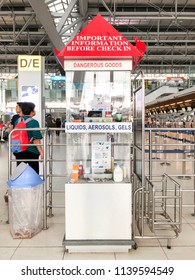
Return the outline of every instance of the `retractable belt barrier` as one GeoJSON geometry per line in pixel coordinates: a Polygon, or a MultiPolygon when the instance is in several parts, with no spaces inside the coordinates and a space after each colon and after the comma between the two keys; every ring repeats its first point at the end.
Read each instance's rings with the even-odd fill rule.
{"type": "Polygon", "coordinates": [[[190,150],[186,149],[188,150],[173,149],[159,150],[155,149],[149,150],[150,149],[145,149],[145,152],[148,153],[150,152],[155,153],[163,153],[161,154],[169,153],[174,154],[178,153],[182,154],[185,153],[183,154],[188,153],[194,153],[194,149],[192,150],[190,150]]]}

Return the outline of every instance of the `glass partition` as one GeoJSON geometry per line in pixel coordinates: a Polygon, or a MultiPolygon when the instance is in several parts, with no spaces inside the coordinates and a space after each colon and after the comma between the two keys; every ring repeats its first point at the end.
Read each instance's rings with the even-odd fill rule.
{"type": "Polygon", "coordinates": [[[107,121],[122,121],[126,122],[131,121],[131,115],[132,115],[130,91],[131,86],[130,83],[130,71],[121,71],[119,72],[115,71],[111,72],[109,71],[101,72],[103,71],[96,72],[93,71],[89,72],[84,72],[84,75],[77,75],[77,80],[75,80],[75,76],[74,72],[66,72],[66,93],[67,121],[71,122],[74,121],[86,121],[84,122],[93,121],[107,121]]]}
{"type": "Polygon", "coordinates": [[[132,129],[131,123],[132,119],[132,112],[131,83],[130,71],[97,71],[87,71],[85,72],[66,72],[66,123],[67,163],[66,170],[68,183],[83,183],[95,181],[106,183],[112,181],[117,182],[117,180],[124,183],[129,183],[131,179],[131,165],[132,129]]]}

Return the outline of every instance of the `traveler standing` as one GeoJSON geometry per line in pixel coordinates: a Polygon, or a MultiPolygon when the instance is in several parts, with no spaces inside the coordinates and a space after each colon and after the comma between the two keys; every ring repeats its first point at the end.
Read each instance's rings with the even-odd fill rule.
{"type": "MultiPolygon", "coordinates": [[[[54,119],[55,118],[52,118],[51,114],[48,114],[46,118],[46,127],[51,128],[52,128],[56,127],[56,123],[54,119]]],[[[52,131],[48,130],[48,136],[50,137],[51,132],[52,131]]]]}
{"type": "Polygon", "coordinates": [[[21,107],[23,102],[17,102],[16,106],[15,110],[16,108],[16,114],[12,117],[11,122],[11,128],[13,129],[17,123],[18,121],[18,120],[22,114],[22,110],[21,107]]]}
{"type": "MultiPolygon", "coordinates": [[[[39,175],[39,162],[38,158],[43,159],[44,156],[43,151],[41,144],[41,139],[43,138],[41,132],[38,130],[32,130],[28,131],[28,140],[32,139],[31,145],[32,144],[37,144],[37,146],[31,146],[29,145],[27,149],[25,151],[17,153],[13,153],[18,161],[17,164],[18,165],[22,162],[29,164],[39,175]],[[29,161],[31,160],[36,160],[34,161],[29,161]]],[[[20,117],[24,120],[27,120],[28,118],[32,118],[29,122],[26,123],[27,128],[39,128],[39,122],[31,117],[35,116],[35,104],[30,102],[23,102],[21,106],[22,113],[22,117],[20,117]]]]}
{"type": "MultiPolygon", "coordinates": [[[[60,118],[56,118],[56,128],[61,128],[61,119],[60,118]]],[[[56,130],[56,135],[59,136],[60,134],[60,130],[56,130]]]]}

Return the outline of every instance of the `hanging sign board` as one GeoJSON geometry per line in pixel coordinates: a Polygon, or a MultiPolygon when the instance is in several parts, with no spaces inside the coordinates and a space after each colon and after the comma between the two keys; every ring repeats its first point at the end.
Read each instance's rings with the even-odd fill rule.
{"type": "Polygon", "coordinates": [[[135,38],[136,46],[134,46],[123,36],[107,21],[99,14],[61,51],[55,50],[58,59],[62,66],[64,66],[65,71],[68,70],[79,70],[79,68],[84,69],[85,64],[88,70],[132,70],[142,58],[146,49],[146,47],[144,43],[135,38]],[[83,60],[83,64],[79,63],[76,64],[77,59],[79,61],[83,60]],[[100,60],[98,64],[94,64],[99,60],[100,60]],[[115,63],[118,61],[118,64],[115,63]]]}

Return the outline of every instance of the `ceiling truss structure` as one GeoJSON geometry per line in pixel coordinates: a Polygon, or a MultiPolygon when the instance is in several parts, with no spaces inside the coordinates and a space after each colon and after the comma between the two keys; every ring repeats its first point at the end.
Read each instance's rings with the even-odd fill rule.
{"type": "Polygon", "coordinates": [[[45,56],[46,60],[46,72],[55,74],[62,73],[54,53],[54,47],[60,50],[91,20],[99,13],[107,20],[124,36],[133,44],[135,36],[146,43],[147,47],[146,54],[138,66],[146,73],[188,73],[190,67],[195,65],[195,0],[0,0],[0,73],[17,73],[17,58],[18,54],[36,54],[45,56]]]}

